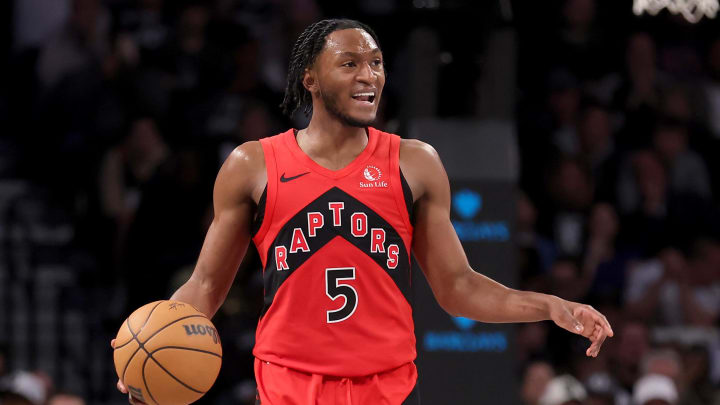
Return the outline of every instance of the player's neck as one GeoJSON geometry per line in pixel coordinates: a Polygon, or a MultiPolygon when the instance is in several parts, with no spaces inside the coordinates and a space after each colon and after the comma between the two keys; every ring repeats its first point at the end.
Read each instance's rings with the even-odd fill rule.
{"type": "Polygon", "coordinates": [[[309,154],[313,153],[325,155],[334,154],[355,153],[359,154],[365,147],[368,140],[366,128],[362,127],[349,126],[337,119],[323,119],[314,114],[307,128],[301,131],[298,135],[298,143],[305,152],[309,154]]]}

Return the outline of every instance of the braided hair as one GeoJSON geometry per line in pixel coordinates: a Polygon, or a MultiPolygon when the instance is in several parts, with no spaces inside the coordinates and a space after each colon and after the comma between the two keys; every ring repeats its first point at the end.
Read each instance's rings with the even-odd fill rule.
{"type": "Polygon", "coordinates": [[[284,114],[290,117],[300,108],[307,117],[312,113],[312,97],[303,84],[305,70],[313,65],[317,57],[324,47],[328,35],[335,31],[354,28],[361,29],[367,32],[379,47],[377,36],[371,28],[360,22],[348,19],[325,19],[310,25],[300,34],[293,47],[291,53],[284,99],[280,106],[284,114]]]}

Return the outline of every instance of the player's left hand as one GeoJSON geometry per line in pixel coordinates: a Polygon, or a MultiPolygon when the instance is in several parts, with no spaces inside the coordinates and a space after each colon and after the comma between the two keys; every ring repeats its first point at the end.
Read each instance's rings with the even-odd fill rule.
{"type": "Polygon", "coordinates": [[[559,326],[569,331],[586,337],[591,341],[591,345],[586,351],[586,356],[597,357],[603,343],[607,337],[612,337],[614,333],[606,317],[592,307],[588,305],[572,302],[558,298],[551,301],[550,308],[550,315],[552,320],[559,326]]]}

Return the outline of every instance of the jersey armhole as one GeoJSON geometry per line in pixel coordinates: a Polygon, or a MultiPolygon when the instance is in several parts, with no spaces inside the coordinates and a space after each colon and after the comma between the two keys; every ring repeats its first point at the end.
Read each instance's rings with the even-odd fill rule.
{"type": "Polygon", "coordinates": [[[265,216],[267,193],[267,183],[257,205],[255,218],[253,220],[251,228],[251,233],[253,240],[259,231],[262,225],[265,216]]]}
{"type": "Polygon", "coordinates": [[[253,235],[252,237],[258,250],[264,267],[266,260],[266,249],[263,248],[263,242],[271,224],[276,202],[277,184],[277,163],[275,157],[274,145],[271,140],[273,137],[260,139],[260,142],[263,149],[267,176],[267,184],[258,204],[258,212],[252,228],[253,235]]]}
{"type": "MultiPolygon", "coordinates": [[[[400,137],[392,134],[390,144],[390,160],[392,171],[393,181],[394,193],[397,205],[408,233],[412,238],[413,228],[411,220],[412,204],[413,199],[411,190],[401,171],[399,161],[400,137]]],[[[409,250],[411,246],[407,246],[409,250]]]]}
{"type": "Polygon", "coordinates": [[[408,214],[409,219],[411,224],[414,224],[413,211],[413,202],[414,198],[412,194],[412,191],[403,174],[401,169],[399,169],[401,182],[402,184],[402,188],[405,204],[408,214]]]}

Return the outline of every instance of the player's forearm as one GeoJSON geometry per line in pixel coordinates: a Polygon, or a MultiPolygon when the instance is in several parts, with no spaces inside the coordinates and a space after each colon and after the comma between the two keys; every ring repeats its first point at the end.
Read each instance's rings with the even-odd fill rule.
{"type": "Polygon", "coordinates": [[[445,308],[454,315],[466,317],[483,322],[494,323],[530,322],[550,319],[550,310],[553,300],[559,300],[559,298],[545,294],[528,291],[521,291],[509,288],[472,270],[455,281],[454,292],[449,299],[445,308]]]}
{"type": "Polygon", "coordinates": [[[174,293],[170,299],[184,302],[192,305],[211,319],[222,304],[228,292],[219,287],[215,287],[195,277],[192,277],[174,293]]]}

